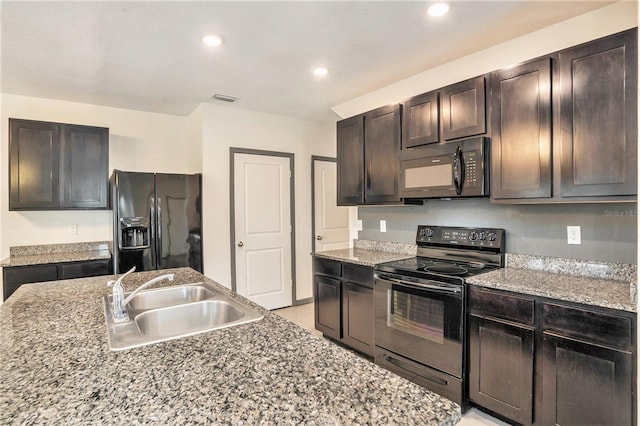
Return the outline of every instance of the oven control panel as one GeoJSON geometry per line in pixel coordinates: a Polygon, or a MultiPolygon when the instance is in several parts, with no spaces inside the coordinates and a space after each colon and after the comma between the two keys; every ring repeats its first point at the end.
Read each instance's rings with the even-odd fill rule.
{"type": "Polygon", "coordinates": [[[502,252],[504,247],[505,230],[496,228],[478,228],[456,227],[447,227],[419,225],[417,230],[416,243],[418,245],[427,246],[431,245],[436,246],[446,246],[450,247],[463,246],[466,248],[486,248],[502,252]]]}

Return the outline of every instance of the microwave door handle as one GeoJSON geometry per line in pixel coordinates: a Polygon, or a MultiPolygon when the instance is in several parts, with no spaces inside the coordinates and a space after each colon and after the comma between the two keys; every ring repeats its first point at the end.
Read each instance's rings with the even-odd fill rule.
{"type": "Polygon", "coordinates": [[[455,189],[457,195],[461,195],[463,187],[463,183],[465,178],[465,167],[462,148],[459,145],[456,150],[454,162],[453,173],[453,177],[455,189]]]}

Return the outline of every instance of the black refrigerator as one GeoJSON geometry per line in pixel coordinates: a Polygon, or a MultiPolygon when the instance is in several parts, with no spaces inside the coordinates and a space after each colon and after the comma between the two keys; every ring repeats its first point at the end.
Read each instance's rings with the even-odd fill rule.
{"type": "Polygon", "coordinates": [[[111,179],[111,197],[113,212],[113,262],[115,274],[123,273],[135,266],[137,271],[143,271],[188,266],[202,273],[202,216],[201,211],[202,175],[131,172],[114,170],[111,179]]]}

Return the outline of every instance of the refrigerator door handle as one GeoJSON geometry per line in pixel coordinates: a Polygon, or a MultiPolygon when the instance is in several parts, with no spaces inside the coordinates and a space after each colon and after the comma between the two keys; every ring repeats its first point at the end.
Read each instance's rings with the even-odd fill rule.
{"type": "Polygon", "coordinates": [[[156,239],[156,216],[155,199],[152,195],[149,198],[150,230],[149,228],[150,236],[150,248],[151,258],[152,264],[157,266],[157,262],[156,258],[157,254],[155,245],[156,239]]]}
{"type": "Polygon", "coordinates": [[[160,264],[162,260],[162,249],[163,251],[162,242],[162,216],[161,197],[157,197],[157,242],[156,246],[157,252],[157,261],[158,269],[160,269],[160,264]]]}

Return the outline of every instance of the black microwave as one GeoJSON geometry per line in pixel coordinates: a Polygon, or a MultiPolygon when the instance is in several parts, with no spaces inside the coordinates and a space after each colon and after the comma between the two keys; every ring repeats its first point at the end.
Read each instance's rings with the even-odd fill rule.
{"type": "Polygon", "coordinates": [[[475,197],[489,196],[488,165],[488,159],[489,139],[482,137],[474,138],[417,148],[401,150],[399,166],[400,171],[399,188],[400,197],[407,199],[475,197]]]}

